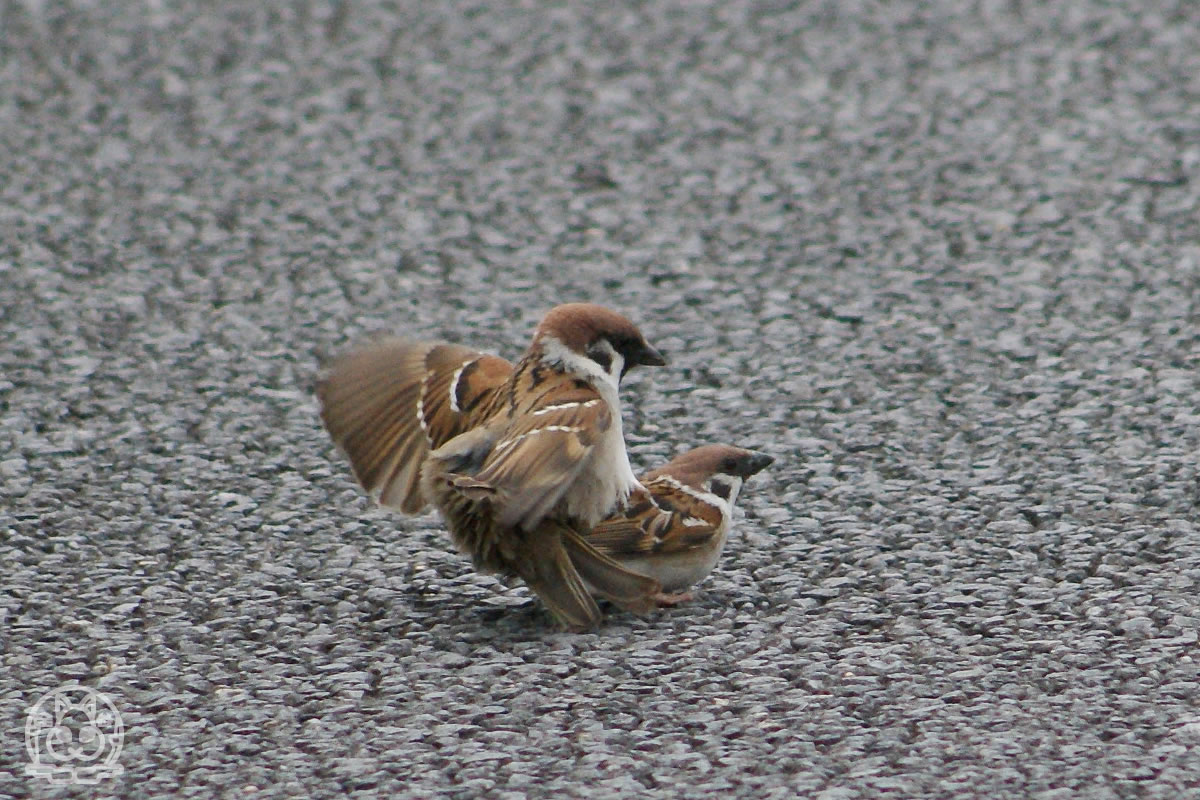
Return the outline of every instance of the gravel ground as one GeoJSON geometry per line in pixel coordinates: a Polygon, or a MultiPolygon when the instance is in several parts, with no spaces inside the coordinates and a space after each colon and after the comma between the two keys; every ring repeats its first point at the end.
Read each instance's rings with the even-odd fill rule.
{"type": "Polygon", "coordinates": [[[20,797],[680,797],[1183,798],[1200,786],[1198,469],[1197,356],[1200,279],[1200,15],[1189,2],[758,2],[593,4],[130,2],[6,0],[0,17],[0,795],[20,797]],[[550,305],[585,298],[628,312],[674,363],[628,381],[627,431],[635,465],[651,467],[685,446],[720,440],[769,451],[778,461],[749,484],[729,553],[693,603],[644,620],[617,613],[594,635],[556,633],[525,590],[473,574],[432,515],[408,519],[370,508],[320,427],[310,389],[319,360],[376,328],[448,338],[514,356],[550,305]],[[70,680],[104,691],[124,717],[123,775],[91,788],[57,788],[25,774],[24,715],[39,695],[70,680]]]}

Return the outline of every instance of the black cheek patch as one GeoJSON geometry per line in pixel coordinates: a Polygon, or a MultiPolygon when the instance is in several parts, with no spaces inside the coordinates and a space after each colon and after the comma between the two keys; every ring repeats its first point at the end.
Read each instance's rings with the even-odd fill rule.
{"type": "Polygon", "coordinates": [[[612,363],[612,354],[598,348],[592,348],[587,353],[588,358],[599,364],[605,373],[609,373],[612,363]]]}
{"type": "Polygon", "coordinates": [[[710,487],[710,491],[714,494],[723,499],[728,501],[732,489],[732,485],[721,480],[712,480],[710,487]]]}

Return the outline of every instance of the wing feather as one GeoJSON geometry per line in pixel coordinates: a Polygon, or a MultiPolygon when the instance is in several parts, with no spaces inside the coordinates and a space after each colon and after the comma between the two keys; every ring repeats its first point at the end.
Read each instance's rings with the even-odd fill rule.
{"type": "Polygon", "coordinates": [[[411,459],[425,439],[416,412],[424,370],[424,359],[433,344],[386,337],[371,342],[339,358],[318,385],[317,394],[321,404],[321,417],[334,442],[347,454],[355,477],[366,490],[393,505],[398,501],[402,510],[414,514],[423,504],[418,493],[411,498],[411,490],[419,476],[419,459],[411,459]]]}
{"type": "Polygon", "coordinates": [[[336,360],[317,387],[322,419],[334,442],[346,453],[359,483],[383,505],[417,514],[426,504],[419,485],[421,464],[430,450],[471,427],[472,418],[453,409],[449,394],[456,390],[476,406],[496,391],[513,368],[507,361],[450,343],[413,341],[395,337],[382,337],[358,348],[336,360]],[[461,380],[467,372],[476,373],[472,381],[461,380]],[[473,363],[481,366],[476,370],[469,369],[473,363]]]}
{"type": "Polygon", "coordinates": [[[613,515],[597,524],[587,536],[588,541],[600,551],[616,558],[653,554],[667,555],[704,547],[719,533],[721,520],[718,510],[705,506],[674,484],[665,480],[643,478],[643,484],[649,495],[649,500],[644,496],[634,497],[625,511],[613,515]]]}
{"type": "Polygon", "coordinates": [[[498,489],[497,522],[504,526],[520,525],[527,528],[535,525],[550,512],[588,464],[598,438],[612,424],[611,411],[599,396],[586,396],[580,399],[549,402],[513,419],[475,477],[498,489]]]}
{"type": "Polygon", "coordinates": [[[443,344],[431,349],[426,358],[426,375],[421,389],[422,417],[429,446],[434,449],[483,422],[481,409],[486,412],[489,408],[488,402],[512,374],[513,365],[500,357],[482,354],[458,345],[443,344]]]}

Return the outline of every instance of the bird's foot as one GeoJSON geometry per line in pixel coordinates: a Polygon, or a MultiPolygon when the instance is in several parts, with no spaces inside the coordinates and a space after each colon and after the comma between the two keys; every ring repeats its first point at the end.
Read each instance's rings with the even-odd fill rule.
{"type": "Polygon", "coordinates": [[[693,593],[689,592],[673,593],[660,592],[653,597],[654,601],[661,607],[671,607],[693,600],[693,593]]]}

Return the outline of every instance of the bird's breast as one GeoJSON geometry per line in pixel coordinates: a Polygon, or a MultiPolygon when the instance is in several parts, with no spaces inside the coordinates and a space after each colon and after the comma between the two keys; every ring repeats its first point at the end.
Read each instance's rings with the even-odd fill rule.
{"type": "Polygon", "coordinates": [[[563,505],[566,515],[590,527],[624,506],[631,492],[638,484],[629,462],[619,419],[619,411],[614,415],[617,422],[605,431],[594,452],[578,478],[563,496],[563,505]]]}

